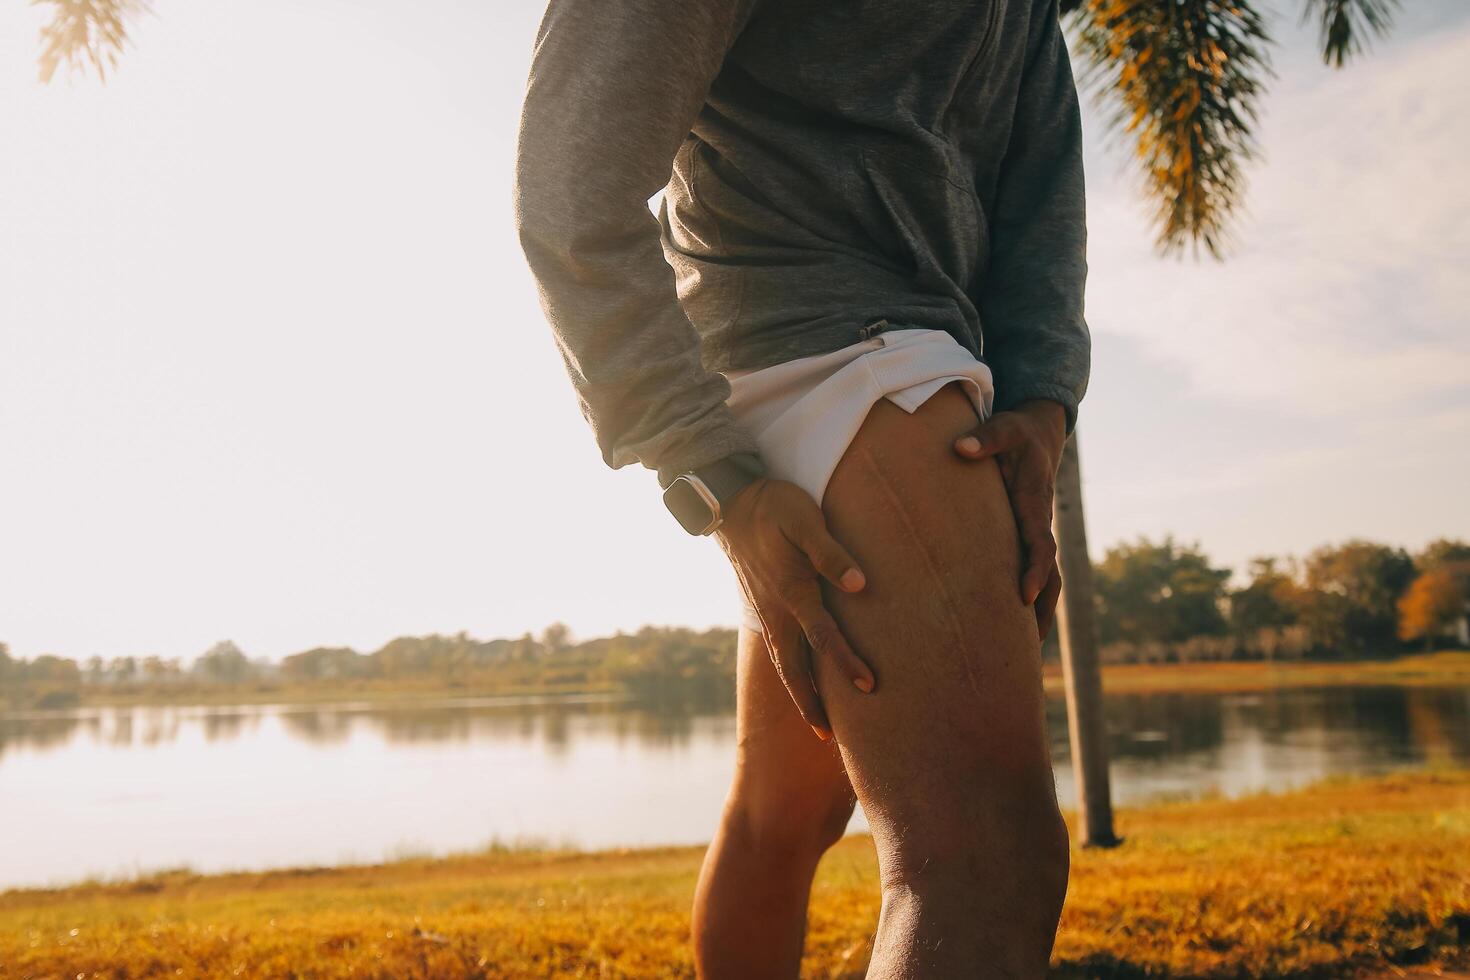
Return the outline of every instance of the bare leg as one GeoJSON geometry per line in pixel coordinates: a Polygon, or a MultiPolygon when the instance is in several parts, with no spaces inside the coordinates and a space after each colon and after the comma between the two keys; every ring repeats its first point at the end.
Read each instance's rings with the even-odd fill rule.
{"type": "Polygon", "coordinates": [[[871,664],[878,679],[875,692],[864,696],[820,658],[814,666],[817,684],[854,788],[870,824],[879,858],[884,900],[868,978],[1041,977],[1046,970],[1068,878],[1068,839],[1056,799],[1045,721],[1039,643],[1033,611],[1019,598],[1020,541],[996,461],[966,461],[952,453],[952,439],[975,423],[974,407],[957,383],[946,385],[912,415],[884,399],[875,404],[833,475],[822,504],[833,533],[854,555],[868,578],[864,592],[848,595],[823,583],[824,600],[858,654],[871,664]]]}
{"type": "Polygon", "coordinates": [[[824,851],[842,836],[856,803],[836,745],[821,743],[802,719],[773,666],[760,633],[740,629],[737,675],[737,766],[719,829],[707,852],[696,891],[692,929],[698,975],[705,980],[793,980],[798,976],[812,876],[824,851]]]}

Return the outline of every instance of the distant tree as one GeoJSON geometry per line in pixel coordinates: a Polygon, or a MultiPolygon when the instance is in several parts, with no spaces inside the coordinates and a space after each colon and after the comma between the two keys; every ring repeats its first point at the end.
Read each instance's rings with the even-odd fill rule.
{"type": "Polygon", "coordinates": [[[1398,600],[1415,576],[1414,564],[1405,550],[1355,538],[1341,545],[1321,547],[1305,559],[1303,621],[1309,628],[1313,644],[1322,650],[1341,655],[1388,652],[1398,646],[1398,600]]]}
{"type": "Polygon", "coordinates": [[[1463,541],[1443,538],[1434,541],[1425,546],[1414,559],[1417,571],[1425,572],[1445,563],[1470,561],[1470,544],[1463,541]]]}
{"type": "Polygon", "coordinates": [[[370,674],[386,678],[436,673],[445,676],[461,675],[478,653],[478,644],[462,632],[453,636],[431,635],[420,637],[404,637],[396,638],[369,656],[370,674]]]}
{"type": "Polygon", "coordinates": [[[532,661],[538,659],[542,652],[542,647],[540,642],[534,638],[530,631],[527,631],[517,640],[512,645],[508,653],[508,659],[519,662],[532,661]]]}
{"type": "Polygon", "coordinates": [[[102,658],[94,655],[86,660],[84,667],[84,678],[87,684],[100,684],[105,682],[106,678],[105,664],[102,658]]]}
{"type": "Polygon", "coordinates": [[[25,671],[28,678],[39,681],[55,681],[73,683],[80,681],[80,669],[74,660],[54,655],[46,654],[35,658],[26,665],[25,671]]]}
{"type": "Polygon", "coordinates": [[[11,658],[7,649],[0,645],[0,704],[22,705],[39,708],[53,708],[68,707],[78,702],[81,685],[81,671],[74,660],[53,655],[41,655],[30,661],[11,658]]]}
{"type": "Polygon", "coordinates": [[[193,667],[194,672],[212,681],[219,682],[236,682],[246,679],[252,675],[251,663],[245,653],[234,642],[226,640],[217,643],[197,659],[193,667]]]}
{"type": "Polygon", "coordinates": [[[360,676],[366,672],[367,659],[351,648],[315,648],[283,658],[281,672],[289,678],[300,680],[346,679],[360,676]]]}
{"type": "Polygon", "coordinates": [[[1273,557],[1259,557],[1251,560],[1249,567],[1250,582],[1230,594],[1230,624],[1239,635],[1250,635],[1260,630],[1284,627],[1297,622],[1301,602],[1300,587],[1291,575],[1278,569],[1278,559],[1273,557]]]}
{"type": "Polygon", "coordinates": [[[18,676],[31,688],[74,690],[80,686],[81,672],[75,660],[54,655],[46,654],[29,661],[19,661],[18,676]]]}
{"type": "Polygon", "coordinates": [[[1435,640],[1465,617],[1470,606],[1470,559],[1458,561],[1441,561],[1416,578],[1398,601],[1398,637],[1405,641],[1425,640],[1426,649],[1432,649],[1435,640]]]}
{"type": "Polygon", "coordinates": [[[539,641],[546,652],[553,654],[564,651],[572,645],[572,634],[570,628],[565,624],[559,621],[546,626],[539,641]]]}
{"type": "Polygon", "coordinates": [[[728,629],[714,629],[699,633],[686,628],[662,628],[645,626],[634,636],[622,634],[605,642],[606,652],[602,667],[607,677],[619,683],[646,703],[685,701],[708,704],[728,703],[732,696],[736,654],[736,632],[728,629]]]}
{"type": "Polygon", "coordinates": [[[5,643],[0,642],[0,708],[19,699],[22,680],[21,669],[23,665],[11,657],[8,647],[5,643]]]}
{"type": "Polygon", "coordinates": [[[1224,634],[1227,625],[1221,607],[1230,570],[1212,567],[1197,546],[1181,546],[1169,535],[1158,545],[1143,537],[1133,544],[1122,544],[1109,549],[1094,573],[1098,603],[1100,639],[1105,643],[1119,641],[1176,643],[1194,637],[1224,634]]]}

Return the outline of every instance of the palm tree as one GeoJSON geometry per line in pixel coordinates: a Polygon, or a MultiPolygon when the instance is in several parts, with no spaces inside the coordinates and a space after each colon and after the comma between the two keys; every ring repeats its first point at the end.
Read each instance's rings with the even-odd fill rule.
{"type": "MultiPolygon", "coordinates": [[[[1164,254],[1180,252],[1187,245],[1221,259],[1231,221],[1244,196],[1243,165],[1256,155],[1252,129],[1258,118],[1257,106],[1270,72],[1267,52],[1272,40],[1251,0],[1061,0],[1062,15],[1077,36],[1081,83],[1102,107],[1113,133],[1133,136],[1139,166],[1153,205],[1157,247],[1164,254]]],[[[1082,846],[1110,847],[1119,842],[1114,832],[1091,575],[1084,518],[1076,431],[1065,448],[1058,473],[1054,524],[1064,584],[1057,620],[1061,650],[1082,846]]],[[[1323,62],[1338,69],[1362,49],[1366,36],[1386,32],[1398,0],[1304,0],[1303,17],[1317,20],[1323,62]]]]}
{"type": "MultiPolygon", "coordinates": [[[[1273,42],[1253,0],[1061,0],[1062,15],[1074,32],[1081,65],[1078,78],[1104,110],[1111,131],[1134,138],[1136,159],[1153,203],[1158,246],[1165,254],[1181,250],[1188,243],[1220,259],[1232,216],[1244,198],[1243,165],[1256,155],[1252,131],[1265,85],[1271,74],[1267,52],[1273,42]]],[[[1339,69],[1364,48],[1368,36],[1386,33],[1399,0],[1303,0],[1303,19],[1317,21],[1323,61],[1339,69]]]]}
{"type": "Polygon", "coordinates": [[[144,12],[151,12],[148,0],[30,0],[32,5],[45,3],[54,7],[52,19],[41,31],[43,46],[39,61],[39,72],[42,83],[48,83],[63,62],[76,71],[89,62],[104,81],[107,67],[115,67],[124,44],[128,41],[127,22],[144,12]]]}

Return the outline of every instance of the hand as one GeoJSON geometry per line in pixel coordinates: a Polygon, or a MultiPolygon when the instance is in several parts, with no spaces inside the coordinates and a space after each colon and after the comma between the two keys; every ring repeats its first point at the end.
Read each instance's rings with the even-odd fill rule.
{"type": "Polygon", "coordinates": [[[787,481],[761,478],[744,487],[729,503],[721,527],[714,532],[762,622],[768,649],[779,675],[804,719],[824,742],[833,735],[814,683],[811,656],[827,657],[859,690],[870,694],[876,684],[870,667],[854,652],[821,600],[820,579],[825,578],[847,593],[862,590],[866,581],[855,560],[829,533],[820,507],[804,489],[787,481]]]}
{"type": "Polygon", "coordinates": [[[974,461],[995,455],[1004,478],[1025,555],[1020,583],[1021,599],[1027,604],[1034,604],[1040,638],[1044,641],[1051,630],[1061,586],[1056,543],[1052,531],[1055,480],[1066,438],[1064,409],[1061,404],[1044,398],[1019,402],[1012,410],[999,412],[956,440],[954,447],[961,456],[974,461]]]}

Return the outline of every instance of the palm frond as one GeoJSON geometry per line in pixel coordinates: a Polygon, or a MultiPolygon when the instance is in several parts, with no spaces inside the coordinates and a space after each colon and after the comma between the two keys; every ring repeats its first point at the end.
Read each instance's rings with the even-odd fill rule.
{"type": "Polygon", "coordinates": [[[1257,154],[1252,133],[1264,79],[1271,74],[1267,50],[1271,40],[1260,17],[1247,0],[1080,0],[1070,18],[1077,30],[1077,44],[1083,65],[1082,81],[1103,108],[1114,131],[1134,137],[1150,200],[1154,200],[1158,247],[1167,254],[1202,245],[1216,258],[1222,257],[1230,220],[1242,200],[1245,184],[1243,165],[1257,154]]]}
{"type": "Polygon", "coordinates": [[[39,61],[39,76],[43,83],[49,82],[57,68],[64,62],[72,69],[81,68],[86,60],[98,71],[99,79],[105,80],[105,67],[116,67],[117,57],[128,38],[126,22],[128,18],[150,10],[149,0],[30,0],[32,5],[48,4],[55,8],[51,22],[41,29],[43,48],[39,61]]]}
{"type": "Polygon", "coordinates": [[[1315,19],[1319,25],[1320,41],[1324,63],[1341,68],[1348,58],[1362,51],[1365,36],[1371,34],[1381,36],[1386,33],[1392,22],[1392,15],[1398,6],[1398,0],[1306,0],[1303,12],[1303,21],[1315,19]]]}

